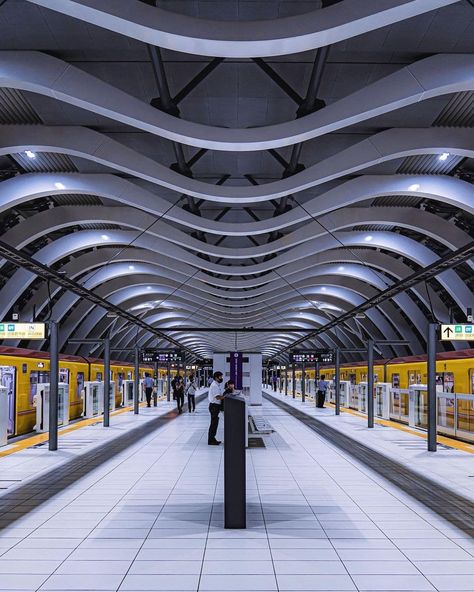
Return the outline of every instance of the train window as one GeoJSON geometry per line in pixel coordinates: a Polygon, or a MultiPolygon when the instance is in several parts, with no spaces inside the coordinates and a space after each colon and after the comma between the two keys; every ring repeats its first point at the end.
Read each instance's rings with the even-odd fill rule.
{"type": "Polygon", "coordinates": [[[355,385],[356,383],[356,374],[354,373],[350,373],[348,378],[349,380],[351,385],[355,385]]]}
{"type": "Polygon", "coordinates": [[[395,388],[400,388],[400,376],[398,373],[394,373],[393,375],[392,373],[392,387],[395,388]]]}
{"type": "Polygon", "coordinates": [[[50,375],[49,371],[30,371],[30,405],[33,405],[33,399],[37,392],[37,384],[42,384],[49,383],[50,379],[50,375]]]}
{"type": "Polygon", "coordinates": [[[69,369],[64,368],[60,368],[59,373],[59,382],[69,384],[69,373],[70,373],[69,369]]]}
{"type": "Polygon", "coordinates": [[[133,376],[132,377],[132,373],[130,370],[127,374],[127,376],[128,380],[132,380],[133,376]]]}
{"type": "Polygon", "coordinates": [[[409,371],[408,374],[408,384],[411,385],[416,384],[415,372],[411,371],[409,371]]]}
{"type": "Polygon", "coordinates": [[[118,386],[119,390],[121,389],[124,378],[124,373],[122,372],[118,372],[118,386]]]}
{"type": "Polygon", "coordinates": [[[471,378],[471,394],[474,394],[474,369],[472,369],[470,370],[471,378]]]}
{"type": "Polygon", "coordinates": [[[436,389],[441,392],[454,393],[454,374],[451,372],[446,372],[442,373],[436,373],[436,389]]]}
{"type": "Polygon", "coordinates": [[[79,398],[84,387],[84,374],[83,372],[77,372],[76,385],[77,383],[76,392],[77,395],[79,398]]]}
{"type": "Polygon", "coordinates": [[[7,431],[9,435],[15,434],[16,428],[16,410],[15,405],[16,383],[16,368],[13,366],[0,366],[0,385],[6,387],[7,391],[8,405],[8,422],[7,431]]]}
{"type": "Polygon", "coordinates": [[[101,382],[103,378],[103,373],[101,372],[96,372],[96,381],[101,382]]]}

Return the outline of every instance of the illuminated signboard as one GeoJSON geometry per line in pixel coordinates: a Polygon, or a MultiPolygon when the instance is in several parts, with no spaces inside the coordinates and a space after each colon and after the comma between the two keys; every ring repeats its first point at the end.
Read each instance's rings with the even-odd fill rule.
{"type": "Polygon", "coordinates": [[[152,349],[148,350],[143,350],[141,353],[142,363],[183,363],[185,356],[184,352],[180,350],[167,350],[152,349]]]}
{"type": "Polygon", "coordinates": [[[0,339],[18,339],[39,340],[45,338],[45,323],[22,323],[0,322],[0,339]]]}
{"type": "Polygon", "coordinates": [[[474,341],[474,325],[470,324],[453,324],[449,325],[445,324],[441,324],[441,340],[445,341],[446,340],[452,341],[456,340],[467,341],[474,341]]]}
{"type": "Polygon", "coordinates": [[[334,354],[333,350],[301,350],[290,353],[290,363],[329,363],[327,364],[334,363],[334,354]]]}

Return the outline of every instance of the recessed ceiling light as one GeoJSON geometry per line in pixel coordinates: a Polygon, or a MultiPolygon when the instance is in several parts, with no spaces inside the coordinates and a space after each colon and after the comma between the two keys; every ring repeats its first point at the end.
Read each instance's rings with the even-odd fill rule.
{"type": "Polygon", "coordinates": [[[26,150],[25,153],[25,154],[28,158],[32,159],[36,158],[36,153],[30,150],[26,150]]]}
{"type": "Polygon", "coordinates": [[[326,287],[322,287],[321,289],[322,291],[326,291],[328,289],[326,287]]]}
{"type": "Polygon", "coordinates": [[[439,156],[439,160],[442,161],[446,161],[450,155],[450,153],[448,152],[444,152],[439,156]]]}
{"type": "Polygon", "coordinates": [[[60,182],[55,182],[57,183],[54,183],[55,188],[60,189],[65,189],[65,185],[64,184],[60,182]]]}
{"type": "Polygon", "coordinates": [[[151,286],[147,286],[147,290],[151,290],[153,288],[151,286]]]}
{"type": "Polygon", "coordinates": [[[135,268],[135,266],[133,265],[129,265],[128,268],[130,270],[134,270],[135,268]]]}
{"type": "Polygon", "coordinates": [[[339,266],[338,269],[338,271],[344,271],[345,267],[344,269],[344,266],[339,266]]]}
{"type": "Polygon", "coordinates": [[[418,191],[420,189],[420,185],[418,184],[413,184],[408,187],[408,189],[411,191],[418,191]]]}
{"type": "Polygon", "coordinates": [[[367,236],[366,236],[364,240],[367,242],[369,242],[373,240],[373,236],[369,235],[367,236]]]}
{"type": "Polygon", "coordinates": [[[102,234],[101,237],[102,240],[109,240],[109,236],[105,234],[102,234]]]}

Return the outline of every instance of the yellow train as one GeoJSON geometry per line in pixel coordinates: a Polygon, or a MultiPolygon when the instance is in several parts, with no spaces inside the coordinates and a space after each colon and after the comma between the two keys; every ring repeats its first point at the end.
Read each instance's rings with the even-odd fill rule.
{"type": "MultiPolygon", "coordinates": [[[[36,409],[33,403],[39,384],[49,382],[49,372],[50,366],[49,353],[45,352],[0,346],[0,386],[6,387],[8,399],[8,436],[12,437],[29,433],[34,429],[36,421],[36,409]]],[[[103,381],[104,375],[103,361],[99,359],[91,359],[69,355],[60,355],[59,370],[60,382],[69,384],[69,419],[73,420],[81,417],[83,413],[83,390],[85,381],[103,381]]],[[[115,404],[117,408],[122,405],[122,381],[134,378],[134,367],[120,362],[111,361],[111,379],[115,384],[115,404]]],[[[153,373],[152,368],[143,365],[140,369],[140,379],[146,371],[153,373]]]]}

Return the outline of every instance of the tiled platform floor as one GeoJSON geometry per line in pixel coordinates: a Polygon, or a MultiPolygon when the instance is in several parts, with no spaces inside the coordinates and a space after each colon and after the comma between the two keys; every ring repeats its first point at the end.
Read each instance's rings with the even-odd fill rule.
{"type": "Polygon", "coordinates": [[[302,590],[425,591],[474,591],[474,541],[364,467],[342,454],[297,420],[266,401],[263,414],[278,431],[266,439],[267,448],[248,451],[248,530],[227,531],[222,528],[222,448],[206,446],[208,414],[203,403],[195,415],[185,414],[118,455],[29,513],[29,505],[20,502],[15,511],[21,516],[10,528],[0,533],[0,590],[77,590],[247,591],[302,590]]]}

